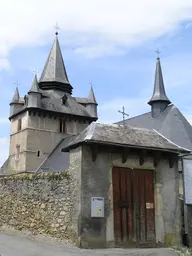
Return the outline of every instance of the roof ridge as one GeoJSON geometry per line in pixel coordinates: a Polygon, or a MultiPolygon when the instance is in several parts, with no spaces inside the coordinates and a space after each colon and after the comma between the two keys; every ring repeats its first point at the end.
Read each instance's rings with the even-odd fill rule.
{"type": "Polygon", "coordinates": [[[88,127],[88,129],[89,127],[88,132],[85,138],[85,142],[87,140],[91,140],[92,137],[95,130],[96,124],[96,122],[92,122],[88,127]]]}
{"type": "Polygon", "coordinates": [[[178,145],[178,144],[175,143],[166,137],[156,130],[155,129],[151,129],[153,130],[162,137],[167,140],[167,141],[180,149],[181,149],[191,152],[191,150],[178,145]]]}

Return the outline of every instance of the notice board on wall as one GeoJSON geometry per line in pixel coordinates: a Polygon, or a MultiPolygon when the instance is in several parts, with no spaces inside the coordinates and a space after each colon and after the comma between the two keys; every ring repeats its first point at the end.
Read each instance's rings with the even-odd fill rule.
{"type": "Polygon", "coordinates": [[[91,197],[91,217],[104,217],[104,197],[91,197]]]}
{"type": "Polygon", "coordinates": [[[185,204],[192,205],[192,159],[183,159],[183,164],[184,180],[184,186],[185,204]]]}

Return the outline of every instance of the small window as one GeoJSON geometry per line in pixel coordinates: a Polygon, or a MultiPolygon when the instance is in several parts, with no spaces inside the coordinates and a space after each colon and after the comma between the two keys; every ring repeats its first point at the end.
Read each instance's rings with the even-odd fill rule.
{"type": "Polygon", "coordinates": [[[65,105],[68,98],[66,94],[62,97],[62,104],[65,105]]]}
{"type": "Polygon", "coordinates": [[[27,107],[28,103],[28,98],[25,94],[24,101],[25,99],[25,104],[27,107]]]}
{"type": "Polygon", "coordinates": [[[18,162],[20,155],[20,145],[17,145],[16,148],[16,156],[15,157],[18,162]]]}
{"type": "Polygon", "coordinates": [[[40,157],[40,151],[37,151],[37,157],[40,157]]]}
{"type": "Polygon", "coordinates": [[[62,120],[60,118],[59,123],[59,131],[61,134],[62,130],[62,120]]]}
{"type": "Polygon", "coordinates": [[[22,127],[22,120],[20,118],[18,121],[18,131],[20,131],[22,127]]]}
{"type": "Polygon", "coordinates": [[[62,132],[65,133],[65,121],[63,119],[62,126],[62,132]]]}
{"type": "Polygon", "coordinates": [[[61,119],[59,121],[59,132],[61,133],[65,133],[65,127],[66,129],[65,125],[66,127],[65,122],[65,121],[61,119]]]}

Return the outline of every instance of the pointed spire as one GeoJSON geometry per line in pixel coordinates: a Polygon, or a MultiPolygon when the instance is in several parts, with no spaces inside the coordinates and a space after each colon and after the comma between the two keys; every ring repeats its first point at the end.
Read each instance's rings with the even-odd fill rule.
{"type": "Polygon", "coordinates": [[[89,93],[88,99],[95,103],[97,103],[96,100],[93,89],[92,85],[89,93]]]}
{"type": "Polygon", "coordinates": [[[13,97],[11,103],[18,103],[19,101],[20,96],[19,95],[19,91],[17,86],[13,97]]]}
{"type": "Polygon", "coordinates": [[[58,39],[58,33],[56,33],[56,37],[50,52],[47,60],[40,78],[39,83],[40,88],[45,89],[56,89],[71,93],[72,93],[72,87],[69,82],[62,55],[61,50],[58,39]]]}
{"type": "Polygon", "coordinates": [[[35,74],[32,84],[31,88],[28,93],[35,92],[35,93],[39,93],[39,87],[37,78],[36,74],[35,74]]]}
{"type": "Polygon", "coordinates": [[[168,106],[171,102],[168,98],[166,94],[164,85],[162,71],[161,66],[160,59],[158,56],[157,60],[156,65],[155,79],[153,95],[149,102],[148,103],[149,105],[153,105],[153,103],[162,102],[165,104],[166,102],[168,106]]]}

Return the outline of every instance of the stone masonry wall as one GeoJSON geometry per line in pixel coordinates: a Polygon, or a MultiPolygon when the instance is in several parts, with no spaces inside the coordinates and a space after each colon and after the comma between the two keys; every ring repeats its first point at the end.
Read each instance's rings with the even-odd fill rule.
{"type": "Polygon", "coordinates": [[[33,231],[37,233],[48,234],[61,238],[67,238],[75,242],[76,240],[76,236],[72,226],[72,217],[74,193],[74,177],[67,172],[66,173],[56,174],[30,174],[10,176],[5,178],[0,178],[0,227],[4,225],[13,227],[18,230],[24,229],[33,231]]]}
{"type": "Polygon", "coordinates": [[[81,172],[82,177],[81,188],[81,200],[83,207],[81,209],[81,217],[80,230],[81,246],[87,248],[105,247],[108,246],[112,247],[115,246],[114,221],[113,191],[112,174],[113,167],[123,167],[137,170],[141,169],[152,170],[154,173],[154,188],[155,210],[155,222],[156,242],[158,245],[165,246],[180,245],[181,215],[179,201],[179,178],[178,165],[176,162],[172,168],[170,168],[168,159],[162,158],[155,169],[153,159],[149,157],[145,158],[144,164],[140,166],[139,159],[139,155],[130,155],[125,163],[122,163],[122,155],[106,152],[100,152],[97,156],[96,160],[92,162],[91,149],[85,145],[82,150],[82,168],[81,172]],[[102,197],[105,199],[104,212],[104,218],[91,218],[91,197],[102,197]]]}

